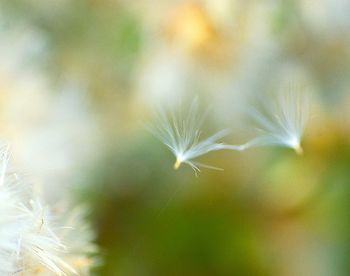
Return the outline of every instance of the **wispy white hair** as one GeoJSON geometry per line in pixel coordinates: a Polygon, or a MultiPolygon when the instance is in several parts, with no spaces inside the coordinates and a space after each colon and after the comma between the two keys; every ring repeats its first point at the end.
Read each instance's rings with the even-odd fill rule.
{"type": "Polygon", "coordinates": [[[292,148],[299,154],[303,154],[303,150],[301,146],[301,140],[304,133],[305,126],[309,118],[309,95],[303,90],[296,89],[296,87],[290,87],[270,94],[258,96],[259,101],[256,106],[252,107],[249,111],[250,117],[254,122],[257,135],[256,137],[243,146],[246,148],[254,146],[269,145],[277,145],[292,148]]]}

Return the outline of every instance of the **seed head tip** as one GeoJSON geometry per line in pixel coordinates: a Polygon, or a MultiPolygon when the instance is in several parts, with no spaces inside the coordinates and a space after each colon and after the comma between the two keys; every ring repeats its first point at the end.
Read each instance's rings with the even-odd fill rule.
{"type": "Polygon", "coordinates": [[[181,162],[178,158],[174,164],[174,169],[177,170],[178,170],[181,164],[181,162]]]}

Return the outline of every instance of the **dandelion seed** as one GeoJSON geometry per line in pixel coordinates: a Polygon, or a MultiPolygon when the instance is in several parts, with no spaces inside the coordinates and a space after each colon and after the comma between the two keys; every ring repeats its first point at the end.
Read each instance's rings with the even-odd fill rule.
{"type": "Polygon", "coordinates": [[[276,100],[274,101],[262,99],[260,108],[254,108],[251,112],[251,116],[258,126],[257,128],[258,136],[243,146],[245,148],[262,145],[278,145],[294,149],[297,154],[303,154],[303,150],[301,146],[301,141],[304,131],[305,126],[309,116],[309,111],[308,98],[304,91],[300,91],[293,89],[280,91],[276,96],[276,100]]]}
{"type": "MultiPolygon", "coordinates": [[[[203,167],[213,169],[221,169],[193,161],[194,159],[212,151],[224,149],[228,146],[217,141],[228,134],[227,130],[220,131],[204,139],[201,138],[202,132],[201,127],[205,118],[199,111],[198,101],[195,99],[187,110],[183,112],[181,109],[176,112],[170,112],[170,114],[161,110],[158,114],[156,124],[152,127],[148,129],[164,144],[169,148],[176,158],[174,165],[174,169],[176,170],[180,168],[181,164],[188,164],[196,173],[200,172],[200,167],[203,167]]],[[[240,150],[238,146],[236,150],[240,150]]]]}

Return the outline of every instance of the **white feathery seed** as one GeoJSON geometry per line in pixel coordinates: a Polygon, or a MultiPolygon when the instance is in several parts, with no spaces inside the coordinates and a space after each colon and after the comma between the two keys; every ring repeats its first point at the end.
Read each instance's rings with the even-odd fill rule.
{"type": "Polygon", "coordinates": [[[257,137],[242,146],[244,148],[263,145],[278,145],[294,149],[297,154],[303,154],[303,150],[301,146],[301,141],[304,131],[305,126],[309,117],[309,98],[305,91],[302,91],[291,88],[279,91],[277,94],[274,94],[275,98],[262,98],[260,106],[252,109],[250,114],[252,118],[257,125],[257,137]]]}
{"type": "MultiPolygon", "coordinates": [[[[205,116],[199,113],[198,99],[194,99],[187,110],[183,111],[181,107],[174,111],[167,112],[163,109],[158,112],[156,122],[148,129],[165,145],[166,145],[175,156],[176,160],[174,164],[174,169],[178,169],[183,163],[189,165],[196,173],[200,172],[200,167],[215,169],[217,168],[194,161],[194,159],[207,153],[213,151],[224,149],[228,146],[217,141],[228,134],[228,130],[222,130],[206,138],[202,139],[202,133],[201,129],[205,116]]],[[[235,149],[240,150],[239,145],[235,149]]],[[[236,146],[229,146],[232,149],[236,146]]]]}

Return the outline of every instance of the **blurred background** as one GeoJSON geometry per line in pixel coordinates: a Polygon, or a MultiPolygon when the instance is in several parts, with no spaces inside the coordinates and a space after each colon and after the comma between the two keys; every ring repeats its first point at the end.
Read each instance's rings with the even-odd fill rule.
{"type": "Polygon", "coordinates": [[[177,275],[205,276],[244,275],[309,276],[350,275],[350,2],[346,0],[246,0],[161,1],[143,0],[134,1],[118,0],[2,0],[0,6],[0,138],[10,142],[14,161],[23,174],[37,183],[50,205],[69,194],[78,202],[88,205],[103,263],[92,274],[108,276],[177,275]],[[248,135],[240,111],[245,96],[266,91],[289,82],[300,84],[313,93],[312,114],[303,143],[305,156],[296,156],[292,150],[276,148],[256,148],[243,152],[214,152],[201,158],[207,163],[220,167],[225,171],[203,170],[197,178],[189,166],[183,166],[177,171],[173,171],[174,156],[142,126],[151,121],[155,106],[181,99],[199,98],[204,111],[210,110],[204,131],[231,128],[232,132],[225,142],[243,143],[248,135]]]}

